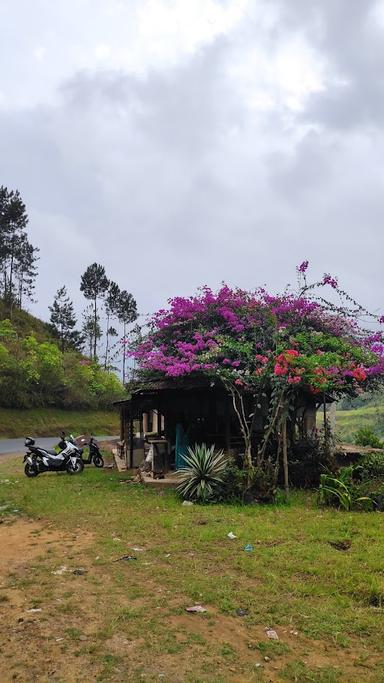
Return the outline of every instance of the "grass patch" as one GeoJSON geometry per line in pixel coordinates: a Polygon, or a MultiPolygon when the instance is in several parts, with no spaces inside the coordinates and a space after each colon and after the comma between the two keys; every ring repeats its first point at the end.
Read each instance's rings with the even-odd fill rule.
{"type": "Polygon", "coordinates": [[[52,436],[58,435],[62,431],[75,434],[92,433],[96,435],[117,435],[119,431],[119,417],[117,411],[87,411],[63,410],[54,408],[12,409],[0,408],[0,438],[16,438],[29,435],[37,437],[52,436]]]}
{"type": "Polygon", "coordinates": [[[129,474],[88,468],[78,477],[44,474],[31,481],[22,475],[19,459],[0,462],[0,479],[15,483],[0,484],[0,504],[23,510],[29,516],[52,522],[68,537],[49,554],[38,533],[30,536],[31,545],[42,541],[45,550],[33,560],[33,571],[15,565],[7,579],[7,588],[29,589],[29,603],[42,605],[41,619],[54,614],[53,632],[63,638],[62,649],[71,658],[84,633],[87,637],[75,660],[90,668],[89,680],[110,680],[122,670],[127,681],[156,680],[163,671],[166,681],[229,681],[268,680],[267,666],[277,666],[281,680],[322,683],[338,681],[380,680],[376,667],[378,654],[383,653],[384,631],[381,603],[383,597],[382,562],[384,543],[381,514],[360,512],[348,513],[316,507],[316,496],[305,492],[292,493],[289,505],[245,506],[218,505],[183,507],[172,491],[156,492],[135,484],[120,484],[129,474]],[[337,552],[328,542],[346,538],[353,540],[348,552],[337,552]],[[197,602],[207,607],[207,613],[187,615],[185,608],[197,602]],[[323,651],[321,669],[307,661],[307,655],[314,655],[323,651]],[[264,633],[267,626],[278,631],[280,641],[269,641],[264,633]],[[82,534],[92,534],[92,541],[81,550],[82,534]],[[70,569],[60,577],[51,572],[66,564],[70,569]],[[114,561],[127,554],[135,554],[136,561],[114,561]],[[85,567],[88,573],[75,577],[72,568],[85,567]],[[359,669],[368,652],[370,669],[359,669]],[[245,619],[235,615],[239,608],[248,610],[245,619]],[[242,550],[247,542],[255,547],[251,554],[242,550]],[[230,541],[226,535],[232,529],[238,538],[230,541]],[[255,671],[255,661],[262,662],[262,669],[255,671]]]}
{"type": "Polygon", "coordinates": [[[318,667],[315,669],[309,667],[304,663],[300,661],[290,663],[285,667],[281,673],[282,679],[299,683],[340,683],[341,672],[333,667],[318,667]]]}

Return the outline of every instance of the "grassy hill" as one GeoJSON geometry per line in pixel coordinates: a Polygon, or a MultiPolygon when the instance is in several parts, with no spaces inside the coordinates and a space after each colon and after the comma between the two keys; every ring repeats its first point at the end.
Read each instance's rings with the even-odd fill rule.
{"type": "MultiPolygon", "coordinates": [[[[14,307],[12,314],[12,318],[11,322],[17,333],[22,339],[32,334],[39,342],[43,342],[47,341],[52,342],[57,342],[54,336],[51,326],[47,323],[35,317],[26,311],[14,307]]],[[[10,318],[9,309],[5,306],[4,302],[0,299],[0,320],[8,319],[10,318]]]]}
{"type": "Polygon", "coordinates": [[[368,427],[372,429],[379,438],[384,439],[384,391],[377,391],[371,393],[363,394],[353,399],[344,399],[339,403],[336,415],[336,434],[343,440],[349,442],[353,442],[355,433],[360,429],[364,427],[368,427]]]}
{"type": "Polygon", "coordinates": [[[115,373],[107,371],[75,349],[69,349],[62,352],[51,326],[26,312],[18,309],[13,310],[12,321],[4,304],[0,300],[0,438],[22,436],[29,433],[37,436],[54,435],[62,430],[79,433],[90,432],[101,434],[118,434],[118,417],[113,408],[113,402],[125,396],[124,386],[115,373]]]}
{"type": "Polygon", "coordinates": [[[16,438],[28,435],[38,437],[59,435],[61,431],[77,435],[85,433],[91,433],[95,435],[119,435],[119,415],[117,410],[82,411],[63,410],[52,408],[20,409],[16,410],[0,408],[0,438],[16,438]]]}
{"type": "Polygon", "coordinates": [[[353,442],[356,431],[363,427],[371,427],[379,437],[384,438],[384,402],[380,405],[370,406],[370,405],[348,410],[338,410],[336,414],[336,434],[343,440],[349,442],[353,442]]]}

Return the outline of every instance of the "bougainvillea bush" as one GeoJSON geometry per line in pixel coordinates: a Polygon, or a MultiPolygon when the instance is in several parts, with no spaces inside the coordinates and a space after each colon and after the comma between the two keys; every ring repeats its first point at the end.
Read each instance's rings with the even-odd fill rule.
{"type": "Polygon", "coordinates": [[[340,288],[335,278],[326,274],[320,282],[308,284],[307,277],[308,261],[297,267],[298,287],[296,292],[286,290],[282,295],[271,295],[264,288],[249,292],[223,285],[217,293],[205,286],[194,296],[187,298],[177,297],[170,300],[168,308],[157,312],[149,322],[149,331],[129,353],[135,358],[143,375],[177,378],[202,373],[223,383],[231,395],[245,443],[244,463],[251,474],[256,465],[262,468],[271,464],[268,445],[273,438],[284,449],[284,426],[291,408],[303,394],[310,395],[321,404],[325,397],[353,396],[378,384],[384,378],[384,336],[380,327],[384,322],[383,318],[369,316],[374,325],[368,330],[361,327],[358,321],[363,314],[366,318],[370,315],[340,288]],[[264,437],[254,453],[252,446],[252,420],[264,397],[268,397],[270,409],[264,437]],[[330,301],[325,296],[327,288],[332,295],[330,301]]]}

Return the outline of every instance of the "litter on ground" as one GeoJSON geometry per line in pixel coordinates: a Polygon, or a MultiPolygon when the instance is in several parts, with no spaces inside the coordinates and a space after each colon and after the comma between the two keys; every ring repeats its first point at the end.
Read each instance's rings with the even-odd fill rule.
{"type": "Polygon", "coordinates": [[[203,605],[198,604],[187,608],[186,607],[186,611],[190,613],[203,613],[207,612],[207,609],[202,606],[203,605]]]}

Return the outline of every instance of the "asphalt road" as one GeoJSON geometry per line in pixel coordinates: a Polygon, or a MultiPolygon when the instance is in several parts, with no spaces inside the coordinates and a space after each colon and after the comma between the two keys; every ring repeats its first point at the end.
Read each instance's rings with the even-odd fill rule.
{"type": "MultiPolygon", "coordinates": [[[[0,456],[5,454],[25,452],[26,448],[24,444],[25,440],[24,438],[19,438],[17,439],[0,439],[0,456]]],[[[44,448],[52,448],[57,444],[59,440],[58,436],[53,437],[46,437],[36,438],[36,445],[42,446],[44,448]]],[[[96,437],[98,441],[111,439],[114,437],[108,436],[100,436],[96,437]]]]}

